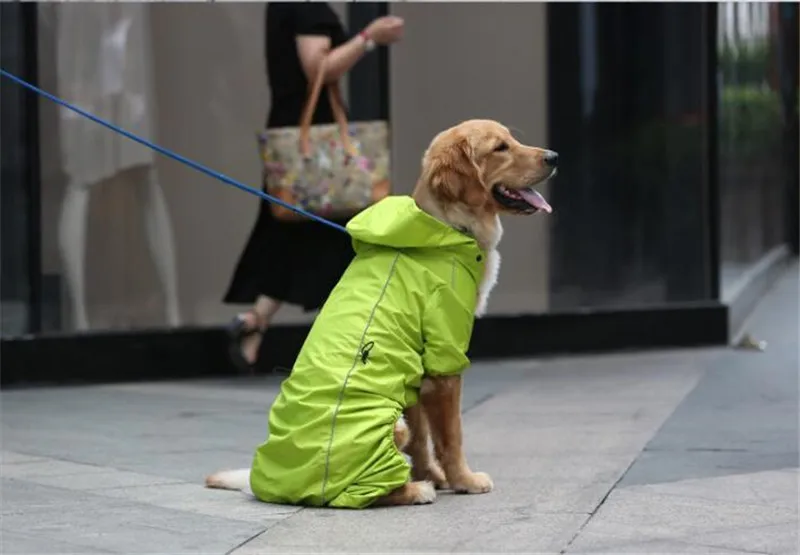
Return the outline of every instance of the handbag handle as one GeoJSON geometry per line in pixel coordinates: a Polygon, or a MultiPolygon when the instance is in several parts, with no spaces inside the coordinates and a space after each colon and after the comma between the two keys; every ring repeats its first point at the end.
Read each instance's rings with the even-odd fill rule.
{"type": "MultiPolygon", "coordinates": [[[[326,56],[320,61],[318,70],[314,80],[310,85],[308,98],[302,112],[300,122],[300,151],[303,156],[308,157],[311,151],[310,142],[310,127],[324,82],[325,69],[328,57],[326,56]]],[[[343,105],[338,80],[327,86],[329,93],[329,99],[334,118],[339,127],[343,147],[346,153],[353,156],[354,152],[349,137],[347,117],[343,105]]]]}

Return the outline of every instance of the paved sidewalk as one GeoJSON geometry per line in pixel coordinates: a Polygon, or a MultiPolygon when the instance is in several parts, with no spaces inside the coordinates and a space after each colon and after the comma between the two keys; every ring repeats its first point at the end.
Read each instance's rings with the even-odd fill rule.
{"type": "Polygon", "coordinates": [[[275,378],[21,390],[0,392],[2,417],[0,553],[236,554],[349,552],[704,553],[798,554],[798,275],[796,265],[759,306],[748,330],[770,343],[765,353],[721,349],[676,351],[482,364],[470,370],[465,391],[465,422],[468,456],[473,467],[491,473],[497,490],[483,497],[442,494],[433,506],[349,511],[299,509],[262,504],[238,493],[202,489],[203,475],[219,468],[249,465],[252,449],[266,434],[266,410],[278,387],[275,378]]]}

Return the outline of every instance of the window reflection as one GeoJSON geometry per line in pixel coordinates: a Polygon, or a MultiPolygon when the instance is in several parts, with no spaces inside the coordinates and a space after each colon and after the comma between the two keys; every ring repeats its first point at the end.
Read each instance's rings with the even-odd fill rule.
{"type": "Polygon", "coordinates": [[[779,46],[779,3],[724,2],[719,4],[717,45],[718,65],[718,156],[721,227],[721,287],[723,298],[730,293],[743,273],[772,249],[784,242],[784,181],[786,177],[783,156],[784,127],[787,123],[781,104],[781,81],[787,78],[781,70],[779,46]]]}
{"type": "Polygon", "coordinates": [[[550,310],[568,310],[580,307],[626,307],[705,299],[710,295],[709,264],[704,244],[708,228],[705,169],[705,112],[707,96],[704,60],[705,44],[705,6],[699,4],[661,3],[548,4],[550,37],[549,114],[549,140],[551,147],[570,156],[550,190],[553,201],[550,289],[550,310]]]}

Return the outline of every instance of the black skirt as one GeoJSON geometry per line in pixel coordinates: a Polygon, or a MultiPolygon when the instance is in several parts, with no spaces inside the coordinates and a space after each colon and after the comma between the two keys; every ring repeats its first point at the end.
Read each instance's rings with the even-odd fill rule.
{"type": "MultiPolygon", "coordinates": [[[[306,311],[312,311],[321,307],[354,256],[350,236],[346,233],[312,220],[291,222],[285,222],[275,219],[267,202],[262,200],[257,220],[236,267],[231,282],[223,300],[228,304],[252,304],[260,294],[301,307],[306,311]]],[[[347,222],[337,221],[342,226],[347,222]]]]}

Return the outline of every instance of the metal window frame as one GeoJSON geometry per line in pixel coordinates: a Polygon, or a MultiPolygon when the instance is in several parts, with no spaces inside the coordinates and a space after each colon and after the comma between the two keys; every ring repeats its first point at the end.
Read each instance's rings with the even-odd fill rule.
{"type": "MultiPolygon", "coordinates": [[[[24,123],[22,127],[21,163],[25,169],[21,183],[3,183],[4,187],[22,187],[16,192],[24,198],[25,212],[25,224],[23,229],[14,230],[16,234],[23,235],[26,246],[26,269],[28,280],[27,297],[24,302],[27,306],[27,319],[25,332],[30,334],[41,331],[42,323],[42,276],[41,253],[41,191],[40,160],[39,99],[32,93],[25,91],[16,97],[19,103],[15,111],[24,123]]],[[[0,6],[0,18],[4,19],[9,18],[20,34],[7,39],[20,41],[16,46],[21,55],[13,60],[12,67],[6,68],[35,85],[38,81],[38,7],[36,3],[9,3],[3,2],[0,6]]],[[[16,86],[11,83],[4,86],[16,86]]]]}
{"type": "MultiPolygon", "coordinates": [[[[349,83],[348,99],[350,118],[354,121],[389,120],[389,56],[387,47],[378,47],[375,51],[365,56],[348,74],[349,83]]],[[[389,4],[385,2],[368,2],[364,3],[354,2],[347,5],[348,27],[350,32],[354,34],[376,18],[389,14],[389,4]]]]}

